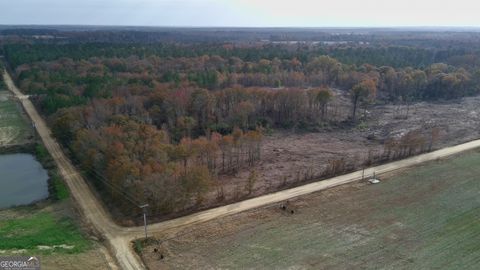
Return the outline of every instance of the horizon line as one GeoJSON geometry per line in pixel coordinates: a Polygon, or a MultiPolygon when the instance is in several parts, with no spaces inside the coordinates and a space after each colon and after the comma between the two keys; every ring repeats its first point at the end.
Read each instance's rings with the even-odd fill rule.
{"type": "Polygon", "coordinates": [[[35,27],[39,27],[43,26],[50,27],[133,27],[156,28],[228,28],[239,29],[243,28],[252,29],[403,29],[442,29],[480,29],[480,26],[476,26],[466,25],[462,26],[454,25],[441,25],[437,26],[421,25],[395,25],[397,26],[390,25],[380,26],[382,25],[372,26],[365,25],[359,26],[288,26],[251,26],[231,25],[218,26],[206,25],[202,26],[188,25],[139,25],[131,24],[133,25],[111,24],[40,24],[33,23],[19,24],[14,24],[0,23],[0,26],[7,27],[7,26],[14,27],[22,27],[26,26],[35,27]]]}

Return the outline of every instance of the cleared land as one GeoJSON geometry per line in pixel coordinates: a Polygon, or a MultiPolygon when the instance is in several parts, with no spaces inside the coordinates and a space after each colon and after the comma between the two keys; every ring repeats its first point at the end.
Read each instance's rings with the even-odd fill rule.
{"type": "Polygon", "coordinates": [[[20,104],[14,100],[12,95],[4,88],[2,88],[2,84],[0,82],[0,147],[8,145],[12,145],[23,144],[28,142],[32,140],[33,136],[33,131],[31,127],[26,120],[26,116],[23,112],[20,104]]]}
{"type": "Polygon", "coordinates": [[[334,269],[478,269],[480,265],[480,179],[480,152],[476,151],[464,155],[419,166],[394,176],[383,176],[382,184],[374,185],[355,183],[320,192],[290,202],[293,215],[282,210],[276,205],[231,216],[184,229],[162,244],[151,244],[142,249],[147,265],[153,269],[334,269]],[[164,255],[165,259],[160,259],[160,254],[164,255]]]}
{"type": "MultiPolygon", "coordinates": [[[[344,159],[346,163],[355,166],[359,170],[371,151],[371,155],[380,155],[384,150],[383,142],[389,138],[397,138],[411,131],[417,130],[423,133],[428,133],[431,128],[436,128],[440,131],[438,139],[433,145],[434,150],[480,138],[480,97],[467,97],[455,101],[443,102],[420,102],[408,106],[408,118],[404,118],[407,111],[407,105],[379,105],[372,107],[368,113],[369,117],[367,121],[358,123],[357,128],[349,129],[331,127],[319,132],[300,133],[296,132],[275,132],[265,137],[261,152],[262,158],[253,168],[245,168],[235,175],[229,175],[221,176],[225,186],[227,200],[232,198],[237,187],[244,187],[251,170],[256,170],[258,178],[251,196],[256,196],[277,190],[284,185],[300,185],[306,173],[310,175],[321,175],[327,167],[331,160],[344,159]]],[[[341,111],[345,114],[336,114],[339,119],[346,119],[349,105],[349,98],[343,92],[337,92],[334,106],[329,108],[329,113],[334,115],[336,111],[341,111]],[[345,109],[335,109],[341,107],[345,109]]],[[[209,198],[216,198],[216,192],[212,192],[209,198]]]]}

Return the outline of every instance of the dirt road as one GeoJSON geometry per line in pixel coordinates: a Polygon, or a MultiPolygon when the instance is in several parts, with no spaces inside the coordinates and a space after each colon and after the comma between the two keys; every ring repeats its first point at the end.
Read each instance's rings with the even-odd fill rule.
{"type": "Polygon", "coordinates": [[[14,84],[9,74],[5,72],[3,76],[7,86],[21,102],[26,112],[34,123],[38,133],[45,146],[55,161],[62,176],[69,188],[73,198],[79,208],[81,213],[84,217],[85,222],[98,232],[108,242],[108,247],[115,256],[121,268],[127,270],[144,269],[144,266],[134,252],[130,248],[129,243],[132,238],[124,236],[123,229],[114,223],[109,215],[100,202],[90,190],[85,181],[63,152],[58,144],[53,138],[50,131],[45,122],[39,115],[31,101],[24,96],[14,84]]]}
{"type": "MultiPolygon", "coordinates": [[[[31,119],[35,123],[38,133],[57,165],[86,221],[105,238],[111,251],[114,255],[122,269],[144,269],[145,267],[141,261],[131,248],[129,243],[135,239],[140,238],[144,235],[143,227],[121,227],[115,224],[101,203],[90,190],[85,181],[63,153],[59,145],[53,138],[49,129],[34,107],[30,100],[23,95],[14,84],[9,74],[5,72],[4,79],[8,87],[21,102],[31,119]]],[[[187,216],[150,225],[148,229],[150,233],[162,233],[175,230],[181,227],[210,220],[293,198],[347,183],[360,180],[362,176],[362,171],[357,171],[352,173],[282,191],[262,196],[236,203],[200,212],[187,216]]],[[[379,174],[404,168],[424,162],[453,155],[465,151],[480,147],[480,139],[470,142],[402,160],[366,169],[364,175],[369,176],[375,172],[379,174]]]]}

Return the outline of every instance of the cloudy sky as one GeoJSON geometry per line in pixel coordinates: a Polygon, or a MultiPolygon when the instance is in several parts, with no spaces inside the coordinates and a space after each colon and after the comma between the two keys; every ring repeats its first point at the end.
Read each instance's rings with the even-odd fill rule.
{"type": "Polygon", "coordinates": [[[66,24],[89,25],[135,25],[158,26],[223,26],[272,27],[291,26],[298,27],[347,26],[480,26],[480,1],[470,0],[394,0],[271,0],[0,0],[0,24],[66,24]]]}

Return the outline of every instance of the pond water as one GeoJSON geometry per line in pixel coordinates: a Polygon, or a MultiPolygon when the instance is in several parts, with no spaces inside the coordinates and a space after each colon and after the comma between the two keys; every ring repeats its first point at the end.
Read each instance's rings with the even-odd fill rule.
{"type": "Polygon", "coordinates": [[[15,206],[29,204],[36,201],[47,198],[49,194],[48,189],[48,176],[47,172],[37,160],[30,154],[7,154],[5,155],[0,155],[0,209],[15,206]]]}

